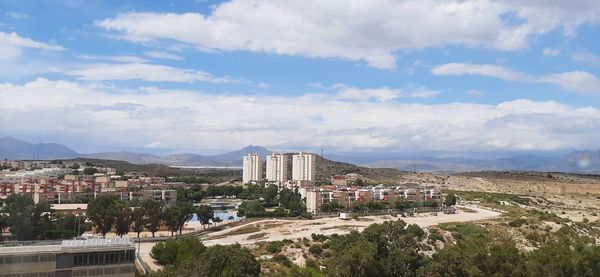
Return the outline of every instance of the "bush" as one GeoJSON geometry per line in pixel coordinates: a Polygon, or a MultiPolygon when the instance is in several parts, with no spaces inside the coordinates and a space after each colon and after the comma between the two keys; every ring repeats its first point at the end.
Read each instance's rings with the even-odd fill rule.
{"type": "Polygon", "coordinates": [[[284,245],[284,243],[280,241],[272,241],[274,242],[270,242],[267,247],[267,252],[271,254],[277,253],[281,251],[284,245]]]}
{"type": "Polygon", "coordinates": [[[327,236],[322,234],[317,234],[313,233],[312,232],[311,237],[314,240],[312,241],[322,242],[326,241],[328,237],[327,236]]]}
{"type": "Polygon", "coordinates": [[[527,223],[528,222],[524,219],[522,218],[518,218],[520,219],[516,219],[509,222],[508,225],[512,227],[519,227],[527,223]]]}
{"type": "Polygon", "coordinates": [[[272,259],[273,261],[286,266],[291,267],[292,265],[292,263],[287,256],[280,254],[275,254],[272,259]]]}
{"type": "Polygon", "coordinates": [[[179,240],[171,239],[165,240],[167,241],[157,243],[151,250],[150,256],[157,261],[160,265],[172,265],[181,263],[187,260],[192,260],[197,258],[207,249],[197,237],[187,237],[179,240]]]}
{"type": "Polygon", "coordinates": [[[323,251],[323,249],[318,245],[313,245],[309,248],[308,252],[314,255],[318,255],[317,256],[321,254],[323,251]]]}

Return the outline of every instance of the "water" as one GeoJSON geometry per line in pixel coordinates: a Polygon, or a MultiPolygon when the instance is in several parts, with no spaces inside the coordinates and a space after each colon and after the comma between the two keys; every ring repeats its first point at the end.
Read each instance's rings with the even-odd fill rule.
{"type": "MultiPolygon", "coordinates": [[[[233,217],[232,220],[239,220],[238,216],[237,218],[237,213],[233,210],[228,211],[226,210],[214,210],[214,217],[218,217],[222,220],[227,220],[231,217],[233,217]]],[[[191,220],[189,221],[198,221],[197,215],[195,214],[193,214],[193,216],[191,220]]]]}

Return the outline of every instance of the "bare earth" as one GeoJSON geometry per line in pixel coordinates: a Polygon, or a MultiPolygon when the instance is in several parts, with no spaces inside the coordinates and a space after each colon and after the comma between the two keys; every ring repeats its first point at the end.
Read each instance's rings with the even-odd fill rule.
{"type": "MultiPolygon", "coordinates": [[[[401,219],[408,224],[416,224],[422,227],[426,227],[436,225],[441,223],[474,221],[488,219],[498,216],[501,213],[486,209],[469,206],[468,208],[477,212],[464,212],[460,211],[456,214],[448,215],[440,213],[436,216],[430,215],[429,213],[403,218],[398,218],[390,216],[372,216],[362,217],[358,220],[343,220],[335,218],[326,218],[311,220],[294,220],[266,219],[242,225],[205,235],[200,237],[204,244],[208,246],[219,244],[225,245],[238,243],[242,245],[248,245],[263,241],[276,241],[286,239],[298,239],[310,237],[312,233],[319,234],[330,235],[335,233],[340,234],[345,234],[353,230],[361,231],[371,224],[401,219]],[[228,234],[236,232],[240,234],[228,234]]],[[[162,267],[155,264],[149,253],[155,243],[141,243],[140,248],[140,254],[142,258],[152,270],[157,270],[162,267]]]]}

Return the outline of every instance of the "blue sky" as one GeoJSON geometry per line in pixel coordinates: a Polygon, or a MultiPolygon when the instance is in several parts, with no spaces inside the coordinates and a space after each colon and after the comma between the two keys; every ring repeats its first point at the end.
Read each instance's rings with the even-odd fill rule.
{"type": "Polygon", "coordinates": [[[327,149],[332,152],[371,151],[544,151],[600,148],[600,4],[593,0],[563,1],[447,1],[266,1],[250,0],[214,1],[28,1],[6,0],[0,1],[0,109],[0,134],[38,142],[61,142],[81,152],[131,150],[158,153],[195,152],[209,153],[235,149],[251,144],[276,149],[327,149]]]}

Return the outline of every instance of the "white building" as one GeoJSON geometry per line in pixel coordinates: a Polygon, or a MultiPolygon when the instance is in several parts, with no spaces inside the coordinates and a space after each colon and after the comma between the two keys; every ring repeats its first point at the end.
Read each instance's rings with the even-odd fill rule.
{"type": "Polygon", "coordinates": [[[251,153],[243,157],[243,183],[246,184],[253,182],[259,182],[262,178],[262,162],[260,156],[256,153],[251,153]]]}
{"type": "Polygon", "coordinates": [[[292,162],[292,181],[300,181],[315,182],[315,172],[316,156],[307,152],[300,152],[299,154],[293,155],[292,162]]]}
{"type": "Polygon", "coordinates": [[[269,156],[267,156],[266,161],[266,180],[272,182],[285,182],[288,180],[287,176],[288,172],[287,165],[287,155],[280,153],[274,153],[269,156]]]}

